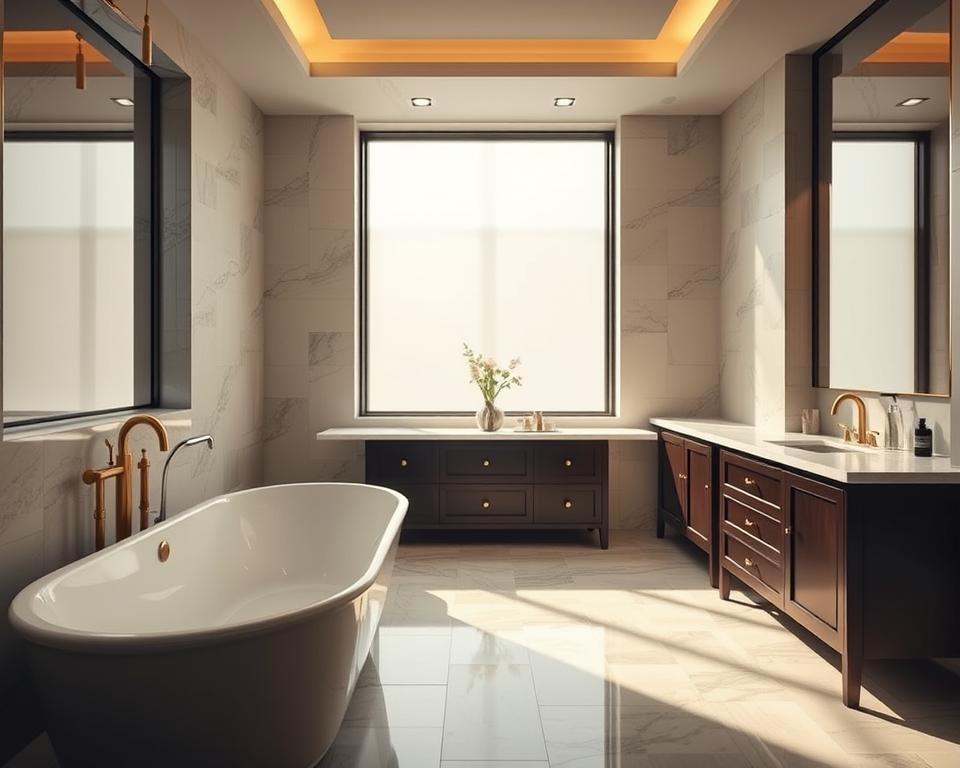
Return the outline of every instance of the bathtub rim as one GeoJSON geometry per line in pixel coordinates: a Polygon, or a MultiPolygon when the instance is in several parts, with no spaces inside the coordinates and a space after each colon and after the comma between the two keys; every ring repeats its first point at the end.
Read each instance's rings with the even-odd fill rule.
{"type": "Polygon", "coordinates": [[[320,614],[351,603],[370,589],[378,577],[399,534],[409,503],[406,497],[393,489],[364,483],[326,482],[267,485],[223,494],[206,499],[161,523],[61,567],[33,581],[18,592],[8,607],[8,617],[12,626],[25,642],[73,652],[115,654],[175,650],[240,640],[284,629],[320,614]],[[165,632],[121,633],[104,633],[70,628],[49,622],[37,615],[33,608],[33,601],[39,590],[64,577],[70,572],[99,557],[131,547],[148,537],[159,536],[170,527],[206,510],[210,506],[222,500],[277,489],[310,488],[317,486],[375,489],[393,497],[396,505],[369,565],[360,578],[333,595],[299,608],[262,618],[224,626],[165,632]]]}

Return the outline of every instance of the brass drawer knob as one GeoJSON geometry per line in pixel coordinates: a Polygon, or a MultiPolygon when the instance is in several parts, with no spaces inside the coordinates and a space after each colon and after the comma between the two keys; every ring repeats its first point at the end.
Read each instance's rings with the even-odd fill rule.
{"type": "Polygon", "coordinates": [[[570,468],[568,467],[572,467],[573,463],[571,459],[568,458],[564,460],[564,466],[570,468]]]}
{"type": "Polygon", "coordinates": [[[488,459],[483,459],[482,464],[482,466],[487,467],[491,466],[490,465],[490,460],[488,459]]]}
{"type": "Polygon", "coordinates": [[[744,485],[748,486],[748,487],[752,486],[756,486],[757,484],[756,480],[753,479],[749,477],[744,477],[744,485]]]}
{"type": "Polygon", "coordinates": [[[569,509],[573,507],[573,502],[569,499],[565,499],[563,502],[563,506],[565,509],[569,509]]]}
{"type": "Polygon", "coordinates": [[[744,559],[744,563],[745,567],[750,568],[754,567],[755,563],[754,562],[751,558],[747,557],[744,559]]]}
{"type": "Polygon", "coordinates": [[[489,500],[484,499],[483,501],[482,499],[481,505],[483,509],[489,509],[491,505],[491,504],[489,500]]]}
{"type": "Polygon", "coordinates": [[[757,525],[754,521],[749,518],[745,518],[744,521],[744,525],[747,527],[751,527],[757,525]]]}
{"type": "Polygon", "coordinates": [[[408,466],[408,461],[404,458],[403,457],[400,461],[400,465],[401,467],[405,467],[408,466]]]}

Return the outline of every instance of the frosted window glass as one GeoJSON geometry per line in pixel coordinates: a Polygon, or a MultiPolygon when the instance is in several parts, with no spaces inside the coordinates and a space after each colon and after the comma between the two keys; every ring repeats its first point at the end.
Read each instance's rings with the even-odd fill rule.
{"type": "Polygon", "coordinates": [[[3,190],[3,404],[5,421],[134,406],[134,262],[133,204],[134,161],[132,141],[9,141],[4,144],[3,190]]]}
{"type": "Polygon", "coordinates": [[[905,392],[915,392],[916,149],[913,141],[838,141],[833,143],[833,174],[831,195],[830,288],[830,385],[837,388],[905,392]]]}
{"type": "Polygon", "coordinates": [[[607,143],[602,140],[374,140],[367,143],[366,382],[368,412],[459,412],[477,410],[480,395],[470,382],[461,352],[463,342],[503,363],[519,355],[524,386],[503,393],[497,403],[507,410],[606,412],[607,238],[607,143]]]}

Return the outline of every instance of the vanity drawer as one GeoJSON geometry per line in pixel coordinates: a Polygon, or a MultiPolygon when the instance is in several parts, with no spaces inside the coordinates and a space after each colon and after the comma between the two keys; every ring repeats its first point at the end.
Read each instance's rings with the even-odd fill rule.
{"type": "Polygon", "coordinates": [[[403,523],[404,527],[415,527],[419,525],[436,525],[439,521],[438,485],[408,485],[395,483],[389,487],[405,496],[409,503],[408,510],[403,523]]]}
{"type": "Polygon", "coordinates": [[[721,455],[721,476],[723,484],[765,504],[769,514],[779,520],[781,516],[779,511],[782,505],[782,495],[781,472],[775,468],[723,451],[721,455]]]}
{"type": "Polygon", "coordinates": [[[538,523],[599,523],[601,519],[601,490],[599,486],[595,487],[574,486],[568,487],[556,485],[552,486],[539,486],[534,489],[534,521],[538,523]]]}
{"type": "Polygon", "coordinates": [[[582,482],[587,483],[600,482],[601,462],[601,445],[591,442],[540,443],[534,447],[535,459],[535,478],[537,483],[570,482],[582,482]]]}
{"type": "Polygon", "coordinates": [[[783,535],[783,528],[780,522],[762,511],[753,508],[725,494],[722,500],[723,524],[724,531],[749,544],[777,563],[782,565],[783,535]]]}
{"type": "Polygon", "coordinates": [[[482,478],[489,478],[503,482],[523,482],[528,480],[531,473],[530,449],[524,446],[499,444],[501,445],[469,445],[445,446],[441,448],[441,482],[462,482],[482,478]]]}
{"type": "Polygon", "coordinates": [[[440,486],[440,520],[445,523],[488,523],[496,525],[533,522],[532,488],[523,486],[492,486],[474,485],[454,486],[440,486]]]}
{"type": "Polygon", "coordinates": [[[366,444],[366,481],[371,484],[412,483],[425,483],[436,482],[437,474],[437,449],[431,445],[412,442],[371,441],[366,444]]]}
{"type": "Polygon", "coordinates": [[[781,607],[783,586],[783,570],[781,566],[729,535],[723,534],[722,539],[724,566],[747,585],[753,587],[762,596],[781,607]]]}

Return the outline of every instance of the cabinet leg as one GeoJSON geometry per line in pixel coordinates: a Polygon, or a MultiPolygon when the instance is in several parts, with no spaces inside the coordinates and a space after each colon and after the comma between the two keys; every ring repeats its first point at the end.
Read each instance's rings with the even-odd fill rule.
{"type": "Polygon", "coordinates": [[[717,560],[711,552],[708,557],[709,582],[711,587],[716,589],[719,585],[719,565],[717,560]]]}
{"type": "Polygon", "coordinates": [[[731,582],[731,577],[728,571],[720,567],[718,577],[719,595],[722,600],[728,600],[730,596],[731,582]]]}
{"type": "Polygon", "coordinates": [[[609,546],[609,529],[606,525],[600,528],[600,540],[602,550],[607,550],[609,546]]]}
{"type": "Polygon", "coordinates": [[[863,665],[863,658],[858,654],[848,653],[842,655],[842,694],[843,702],[848,708],[859,708],[862,681],[863,665]]]}
{"type": "Polygon", "coordinates": [[[656,522],[656,537],[660,539],[664,538],[665,532],[665,524],[664,520],[662,516],[658,514],[656,522]]]}

